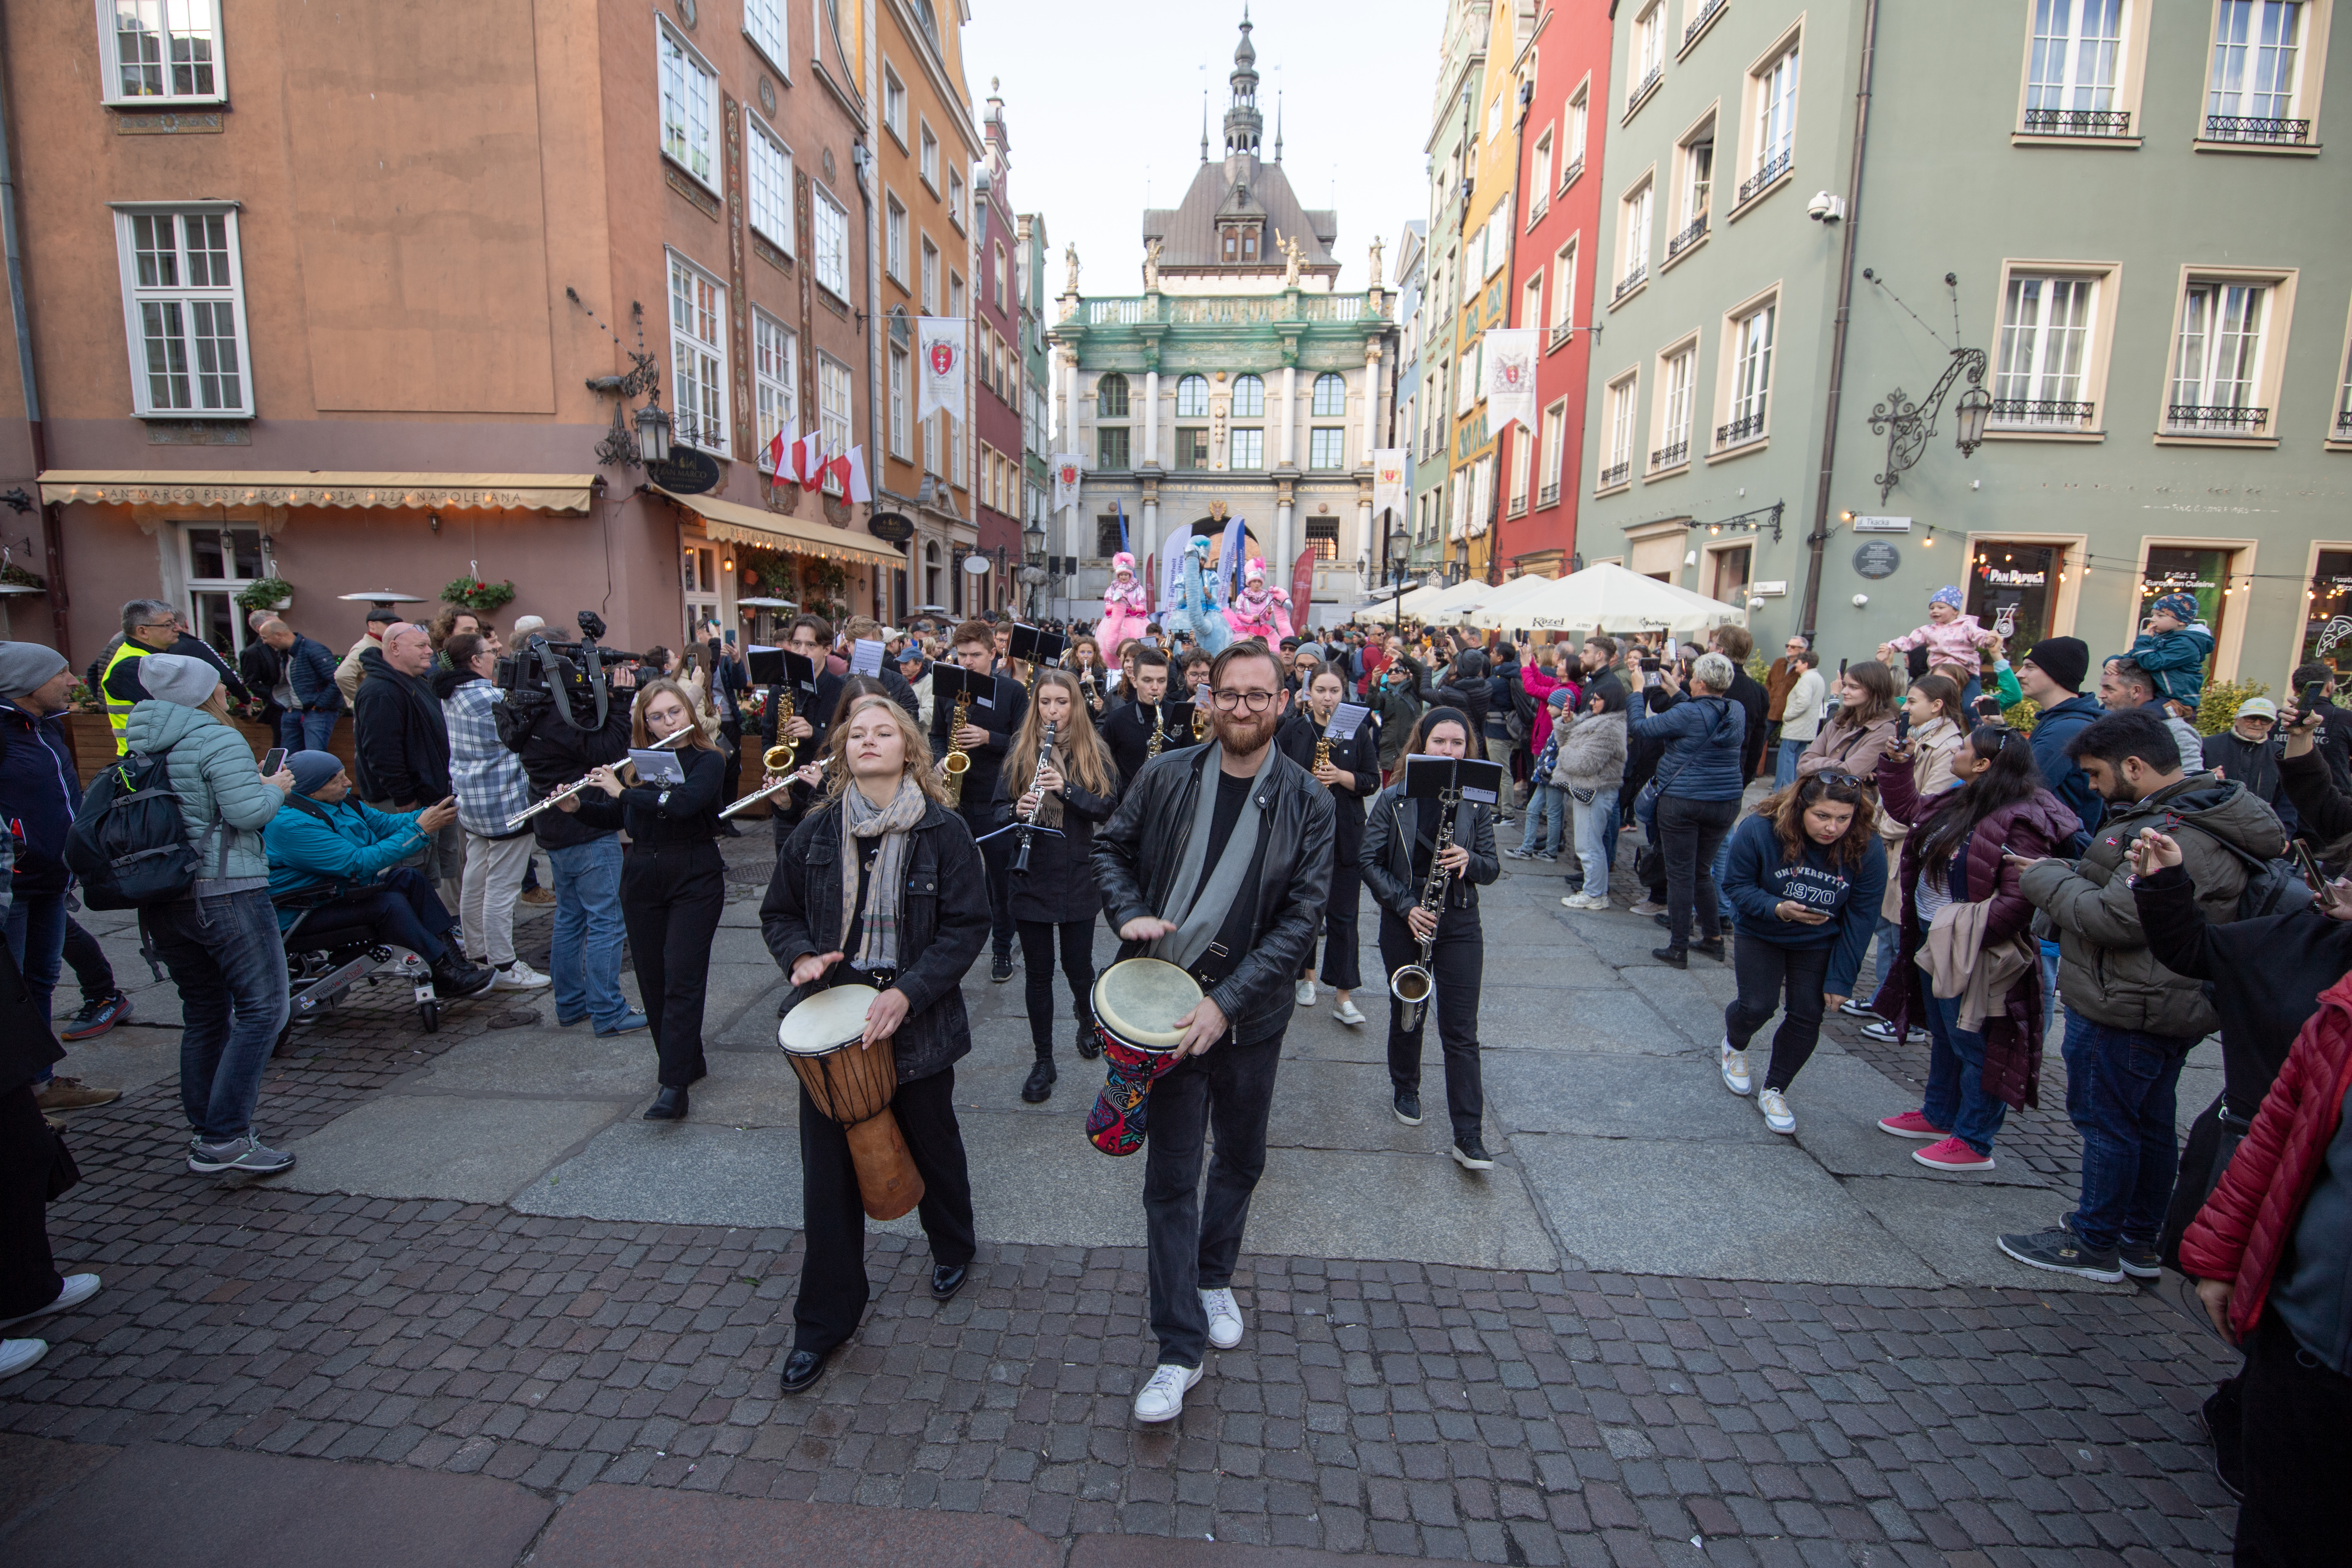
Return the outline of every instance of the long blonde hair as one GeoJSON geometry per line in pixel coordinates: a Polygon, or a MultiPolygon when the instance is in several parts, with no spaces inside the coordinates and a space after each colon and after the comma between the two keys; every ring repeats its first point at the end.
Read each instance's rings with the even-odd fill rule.
{"type": "Polygon", "coordinates": [[[899,731],[905,749],[905,773],[913,778],[928,798],[941,805],[948,804],[944,786],[933,773],[933,761],[927,738],[911,716],[891,698],[881,695],[854,697],[845,711],[838,712],[828,732],[824,758],[827,767],[823,797],[828,804],[838,800],[851,783],[846,759],[847,735],[852,718],[871,707],[885,710],[899,731]]]}
{"type": "Polygon", "coordinates": [[[691,735],[687,744],[690,749],[715,751],[719,750],[701,722],[694,698],[678,681],[668,677],[659,677],[646,682],[640,687],[632,710],[632,746],[641,750],[654,746],[646,718],[648,706],[656,696],[666,693],[675,696],[687,714],[691,735]]]}
{"type": "MultiPolygon", "coordinates": [[[[1056,731],[1054,758],[1057,770],[1092,794],[1108,796],[1113,793],[1116,771],[1108,751],[1093,725],[1078,679],[1071,671],[1048,668],[1038,672],[1036,690],[1054,687],[1066,692],[1072,705],[1071,720],[1056,731]]],[[[1022,724],[1012,742],[1004,765],[1004,788],[1008,798],[1017,802],[1032,783],[1043,738],[1043,722],[1034,691],[1022,724]]],[[[1040,805],[1037,820],[1050,826],[1060,822],[1061,801],[1049,795],[1040,805]]]]}

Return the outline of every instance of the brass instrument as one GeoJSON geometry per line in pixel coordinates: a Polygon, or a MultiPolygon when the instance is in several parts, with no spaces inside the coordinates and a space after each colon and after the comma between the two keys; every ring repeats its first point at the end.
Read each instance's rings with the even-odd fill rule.
{"type": "Polygon", "coordinates": [[[971,759],[957,738],[967,721],[971,697],[969,690],[960,689],[957,694],[948,728],[949,748],[941,763],[946,777],[946,791],[950,805],[960,805],[963,776],[971,767],[971,759]]]}
{"type": "Polygon", "coordinates": [[[1162,750],[1167,737],[1160,704],[1154,703],[1152,707],[1152,730],[1147,747],[1147,762],[1159,756],[1162,750]]]}
{"type": "Polygon", "coordinates": [[[1332,744],[1331,737],[1327,733],[1318,737],[1314,752],[1312,772],[1318,773],[1323,769],[1330,765],[1332,744]]]}
{"type": "MultiPolygon", "coordinates": [[[[581,794],[593,783],[593,772],[551,793],[548,796],[508,818],[507,826],[509,830],[521,826],[541,813],[581,794]]],[[[669,750],[700,733],[698,723],[690,721],[687,725],[653,743],[647,750],[669,750]]],[[[634,769],[633,761],[625,758],[611,765],[617,769],[634,769]]]]}
{"type": "MultiPolygon", "coordinates": [[[[1389,977],[1390,993],[1403,1005],[1402,1027],[1409,1032],[1421,1027],[1434,991],[1433,975],[1429,966],[1433,951],[1433,936],[1417,940],[1418,962],[1398,967],[1389,977]]],[[[1454,822],[1461,797],[1460,790],[1446,790],[1439,796],[1440,822],[1434,841],[1431,868],[1419,905],[1433,916],[1442,915],[1443,902],[1451,875],[1442,863],[1454,840],[1454,822]]]]}
{"type": "Polygon", "coordinates": [[[767,748],[761,757],[763,772],[771,775],[781,775],[753,794],[740,797],[721,809],[718,815],[722,820],[730,818],[754,805],[771,799],[789,788],[796,763],[796,751],[793,745],[787,743],[767,748]]]}
{"type": "Polygon", "coordinates": [[[788,724],[795,716],[792,684],[788,679],[778,691],[777,731],[781,738],[784,725],[788,724]]]}
{"type": "Polygon", "coordinates": [[[1197,742],[1207,739],[1210,722],[1206,704],[1196,702],[1192,721],[1192,739],[1197,742]]]}

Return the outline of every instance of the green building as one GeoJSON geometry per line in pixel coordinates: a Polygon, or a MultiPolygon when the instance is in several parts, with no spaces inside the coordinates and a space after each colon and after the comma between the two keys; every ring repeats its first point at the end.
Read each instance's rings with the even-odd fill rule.
{"type": "Polygon", "coordinates": [[[1458,316],[1464,305],[1476,301],[1483,286],[1483,269],[1475,260],[1467,265],[1481,275],[1465,279],[1464,225],[1475,191],[1490,19],[1490,0],[1448,0],[1435,94],[1425,148],[1430,198],[1426,231],[1425,289],[1421,304],[1419,376],[1410,442],[1413,455],[1412,561],[1417,568],[1433,567],[1449,555],[1448,518],[1467,502],[1454,496],[1457,484],[1453,454],[1457,406],[1466,413],[1458,316]]]}

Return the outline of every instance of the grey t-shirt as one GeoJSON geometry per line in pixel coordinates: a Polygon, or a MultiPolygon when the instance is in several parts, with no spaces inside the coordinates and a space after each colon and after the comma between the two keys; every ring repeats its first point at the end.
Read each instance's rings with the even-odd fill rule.
{"type": "Polygon", "coordinates": [[[2352,1366],[2352,1091],[2347,1091],[2342,1119],[2326,1152],[2322,1171],[2306,1201],[2270,1299],[2271,1304],[2299,1343],[2340,1374],[2352,1366]]]}

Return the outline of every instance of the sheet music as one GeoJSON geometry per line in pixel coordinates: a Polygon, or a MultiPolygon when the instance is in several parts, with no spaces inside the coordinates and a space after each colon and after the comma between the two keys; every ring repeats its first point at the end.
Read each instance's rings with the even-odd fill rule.
{"type": "Polygon", "coordinates": [[[1345,741],[1352,738],[1370,712],[1368,706],[1342,701],[1338,705],[1325,728],[1325,736],[1334,741],[1345,741]]]}
{"type": "Polygon", "coordinates": [[[635,765],[636,777],[639,783],[675,784],[684,782],[686,776],[681,760],[675,751],[630,748],[628,757],[635,765]]]}
{"type": "Polygon", "coordinates": [[[877,678],[881,673],[886,647],[884,643],[878,640],[859,638],[855,641],[849,664],[850,673],[877,678]]]}

